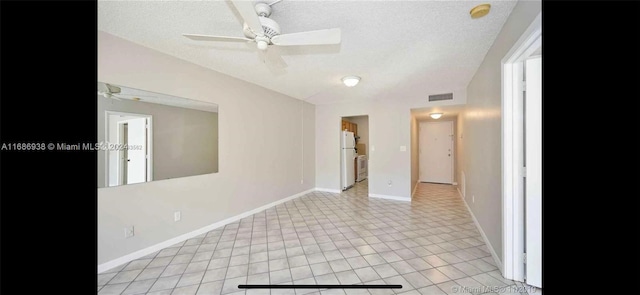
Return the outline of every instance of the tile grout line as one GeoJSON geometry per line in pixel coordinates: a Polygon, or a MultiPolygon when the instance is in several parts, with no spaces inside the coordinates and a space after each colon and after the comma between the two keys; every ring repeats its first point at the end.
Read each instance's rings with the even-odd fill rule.
{"type": "MultiPolygon", "coordinates": [[[[118,294],[123,294],[129,287],[142,273],[146,268],[146,266],[141,269],[141,270],[132,281],[128,282],[127,286],[118,294]]],[[[108,281],[110,281],[114,279],[120,272],[124,271],[125,268],[136,260],[130,262],[125,266],[124,266],[122,270],[118,271],[114,277],[108,281]]],[[[107,285],[109,283],[105,283],[105,284],[103,287],[107,285]]],[[[152,257],[152,261],[148,262],[150,263],[154,260],[153,259],[152,257]]],[[[155,255],[159,254],[159,250],[158,253],[155,255]]],[[[155,280],[154,283],[155,285],[155,280]]]]}
{"type": "MultiPolygon", "coordinates": [[[[294,282],[290,258],[304,255],[306,266],[311,267],[307,255],[320,254],[331,270],[331,274],[336,275],[329,262],[324,253],[335,251],[347,263],[362,283],[362,278],[354,271],[362,268],[371,267],[379,278],[384,280],[357,247],[379,244],[388,250],[368,254],[392,253],[402,259],[394,262],[406,261],[433,255],[447,264],[436,267],[428,263],[435,270],[441,267],[451,267],[465,276],[457,279],[471,278],[475,282],[484,285],[472,277],[484,274],[508,286],[513,285],[515,281],[503,282],[507,279],[495,277],[496,266],[487,260],[486,244],[477,239],[479,234],[468,227],[469,217],[461,213],[460,202],[450,202],[439,192],[428,199],[427,203],[411,206],[411,210],[418,209],[417,213],[405,213],[407,208],[395,206],[388,208],[389,203],[382,200],[370,200],[366,197],[341,194],[328,194],[312,192],[299,199],[283,203],[250,216],[252,223],[248,227],[244,218],[233,225],[237,225],[226,271],[228,272],[238,238],[242,230],[251,227],[251,243],[259,229],[264,228],[266,240],[267,272],[271,272],[270,265],[269,244],[275,237],[281,242],[289,270],[289,274],[294,282]],[[367,266],[355,268],[348,261],[352,258],[364,259],[367,266]],[[294,239],[285,239],[285,235],[295,234],[298,245],[288,248],[286,244],[294,239]],[[463,264],[481,272],[472,276],[459,267],[463,264]],[[286,249],[301,247],[303,253],[291,257],[286,249]],[[477,267],[473,261],[490,265],[492,269],[485,271],[477,267]],[[416,256],[406,259],[398,254],[408,250],[416,256]],[[346,257],[344,251],[357,251],[359,255],[346,257]],[[311,238],[315,242],[302,245],[301,239],[311,238]],[[329,250],[324,250],[318,245],[330,242],[329,250]],[[304,246],[312,246],[318,249],[308,253],[304,246]],[[434,253],[426,247],[433,246],[439,250],[434,253]],[[429,202],[434,204],[433,209],[425,208],[429,202]],[[269,235],[269,231],[277,230],[278,235],[269,235]],[[418,252],[413,251],[419,247],[425,251],[418,252]],[[264,225],[257,223],[258,219],[264,221],[264,225]],[[415,241],[421,237],[426,237],[421,241],[415,241]],[[420,255],[426,251],[430,255],[420,255]],[[390,237],[381,240],[381,236],[390,237]],[[354,217],[362,211],[365,213],[354,217]]],[[[422,272],[409,264],[414,271],[397,275],[403,278],[407,275],[422,272]]],[[[127,284],[124,291],[147,269],[145,265],[135,279],[127,284]]],[[[197,250],[186,265],[192,263],[198,253],[197,250]]],[[[226,225],[218,238],[217,248],[224,232],[226,225]]],[[[110,278],[101,288],[107,286],[114,279],[110,278]]],[[[250,243],[248,268],[252,256],[250,243]]],[[[178,252],[186,246],[186,240],[179,248],[178,252]]],[[[417,200],[426,198],[416,193],[417,200]]],[[[207,263],[206,272],[211,263],[212,256],[207,263]]],[[[150,260],[156,259],[162,248],[150,260]]],[[[385,265],[394,266],[382,258],[385,265]]],[[[202,247],[204,241],[200,241],[197,249],[202,247]]],[[[163,266],[163,272],[171,264],[163,266]]],[[[456,281],[449,278],[446,283],[456,281]]],[[[122,271],[116,271],[114,278],[122,271]]],[[[182,279],[185,273],[183,272],[178,280],[182,279]]],[[[312,272],[310,278],[317,278],[312,272]]],[[[227,278],[225,273],[223,285],[227,278]]],[[[155,282],[160,278],[152,278],[155,282]]],[[[202,284],[202,277],[198,289],[202,284]]]]}

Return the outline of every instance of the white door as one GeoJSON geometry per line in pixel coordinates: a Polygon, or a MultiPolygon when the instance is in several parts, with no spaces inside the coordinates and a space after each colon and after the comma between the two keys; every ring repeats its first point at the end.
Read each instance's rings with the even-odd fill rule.
{"type": "Polygon", "coordinates": [[[421,182],[447,183],[450,184],[453,182],[453,121],[443,121],[441,122],[421,122],[419,125],[419,178],[421,182]]]}
{"type": "Polygon", "coordinates": [[[541,72],[542,58],[536,57],[525,60],[525,75],[526,87],[524,92],[525,136],[525,160],[524,164],[526,168],[525,179],[525,222],[526,284],[542,288],[542,256],[541,252],[542,232],[542,175],[541,168],[542,116],[542,99],[541,95],[542,85],[542,76],[541,72]]]}
{"type": "Polygon", "coordinates": [[[130,148],[127,151],[127,165],[126,174],[127,184],[146,182],[147,163],[146,158],[147,145],[146,118],[140,118],[138,119],[133,119],[127,120],[127,143],[130,148]]]}

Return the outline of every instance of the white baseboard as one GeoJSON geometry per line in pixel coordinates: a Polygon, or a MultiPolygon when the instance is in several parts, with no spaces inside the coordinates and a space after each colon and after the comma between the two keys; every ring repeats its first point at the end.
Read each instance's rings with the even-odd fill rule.
{"type": "Polygon", "coordinates": [[[320,191],[334,193],[341,193],[341,191],[339,190],[324,188],[317,188],[317,187],[313,190],[318,191],[320,191]]]}
{"type": "Polygon", "coordinates": [[[487,247],[489,250],[493,259],[494,259],[494,262],[502,274],[503,270],[502,263],[483,230],[475,216],[473,212],[468,205],[459,188],[457,188],[457,190],[459,194],[471,216],[487,247]]]}
{"type": "Polygon", "coordinates": [[[391,200],[404,201],[411,202],[411,198],[409,197],[404,197],[387,195],[373,194],[369,194],[369,197],[387,199],[391,200]]]}
{"type": "Polygon", "coordinates": [[[98,273],[100,273],[123,264],[137,259],[153,253],[175,244],[197,236],[228,224],[270,208],[293,199],[300,197],[316,190],[317,189],[310,189],[285,198],[284,198],[257,208],[223,220],[206,226],[151,246],[126,255],[98,265],[98,273]]]}

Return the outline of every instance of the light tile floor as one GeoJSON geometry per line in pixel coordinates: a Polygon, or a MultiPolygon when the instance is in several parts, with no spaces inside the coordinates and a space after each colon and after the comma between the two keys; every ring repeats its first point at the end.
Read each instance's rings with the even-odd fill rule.
{"type": "Polygon", "coordinates": [[[420,183],[412,202],[367,198],[367,180],[340,194],[314,192],[167,248],[126,264],[98,274],[98,294],[336,294],[524,294],[523,285],[502,277],[454,186],[420,183]],[[236,288],[240,284],[401,284],[403,289],[301,289],[243,290],[236,288]]]}

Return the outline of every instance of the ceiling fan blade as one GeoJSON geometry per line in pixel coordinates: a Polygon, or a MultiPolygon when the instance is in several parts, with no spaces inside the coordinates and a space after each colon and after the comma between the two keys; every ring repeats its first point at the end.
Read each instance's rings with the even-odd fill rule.
{"type": "Polygon", "coordinates": [[[251,39],[239,37],[217,36],[206,35],[192,34],[183,34],[183,36],[193,40],[200,41],[214,41],[235,42],[245,42],[254,41],[251,39]]]}
{"type": "Polygon", "coordinates": [[[109,92],[98,91],[98,95],[103,97],[107,99],[113,99],[121,101],[122,100],[113,94],[109,92]]]}
{"type": "Polygon", "coordinates": [[[282,46],[309,45],[339,44],[341,41],[341,31],[338,27],[333,29],[330,29],[295,33],[279,35],[277,35],[271,38],[271,42],[275,45],[282,46]]]}
{"type": "Polygon", "coordinates": [[[119,93],[121,92],[121,88],[113,85],[107,84],[105,83],[106,87],[107,85],[108,91],[108,92],[113,93],[119,93]]]}
{"type": "Polygon", "coordinates": [[[108,92],[109,90],[105,83],[99,82],[98,83],[98,94],[100,94],[104,92],[108,92]]]}
{"type": "Polygon", "coordinates": [[[232,0],[231,2],[235,7],[245,22],[254,33],[259,36],[264,36],[264,31],[261,24],[255,9],[252,1],[232,0]]]}

